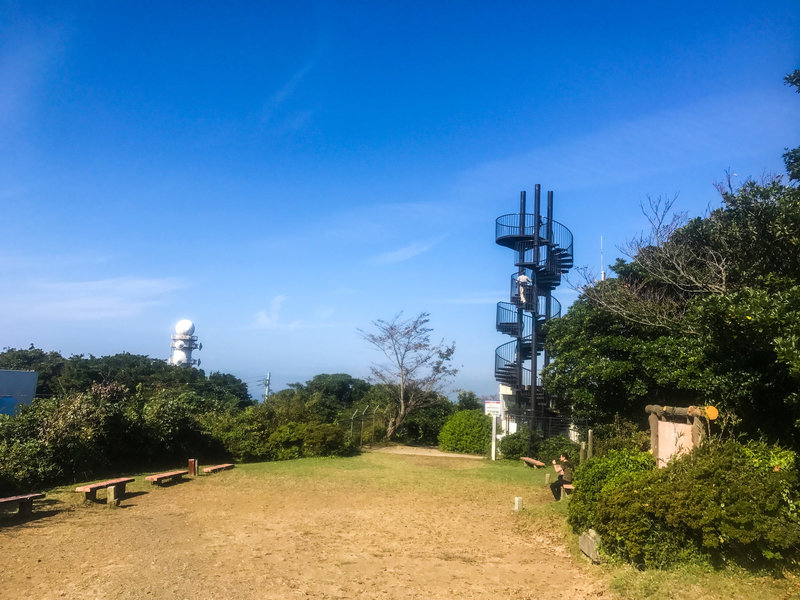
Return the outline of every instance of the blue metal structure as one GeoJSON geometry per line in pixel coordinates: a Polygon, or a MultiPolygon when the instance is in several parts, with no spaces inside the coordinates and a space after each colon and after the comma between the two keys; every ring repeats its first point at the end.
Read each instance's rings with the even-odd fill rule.
{"type": "Polygon", "coordinates": [[[553,191],[547,191],[546,215],[541,214],[540,184],[535,186],[533,214],[527,212],[525,191],[520,192],[520,213],[503,215],[496,220],[496,243],[513,251],[517,270],[510,278],[510,301],[497,303],[496,329],[501,333],[512,336],[513,340],[498,347],[495,354],[495,376],[497,381],[513,390],[517,406],[512,408],[518,418],[530,425],[532,430],[541,430],[541,420],[552,416],[550,404],[537,376],[540,354],[544,353],[544,365],[549,364],[549,358],[544,351],[544,338],[542,327],[546,321],[561,315],[561,305],[552,295],[552,291],[560,285],[562,276],[573,266],[573,236],[569,229],[553,219],[553,191]]]}
{"type": "Polygon", "coordinates": [[[0,370],[0,414],[6,414],[11,415],[15,413],[19,405],[25,404],[29,404],[33,401],[36,390],[38,378],[38,374],[33,371],[0,370]]]}

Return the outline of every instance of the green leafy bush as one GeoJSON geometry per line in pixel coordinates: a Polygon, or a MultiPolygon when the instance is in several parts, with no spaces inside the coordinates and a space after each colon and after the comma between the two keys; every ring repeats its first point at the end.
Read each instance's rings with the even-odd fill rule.
{"type": "Polygon", "coordinates": [[[348,451],[343,429],[337,425],[316,423],[300,423],[292,422],[280,426],[270,436],[268,441],[271,457],[277,460],[286,460],[305,457],[340,455],[348,451]]]}
{"type": "Polygon", "coordinates": [[[522,427],[514,433],[505,435],[500,441],[499,448],[503,458],[511,460],[516,460],[523,456],[531,454],[530,450],[531,440],[531,431],[526,427],[522,427]]]}
{"type": "Polygon", "coordinates": [[[307,457],[341,455],[345,453],[349,450],[346,445],[344,431],[340,426],[334,424],[322,423],[304,423],[303,456],[307,457]]]}
{"type": "Polygon", "coordinates": [[[574,481],[575,491],[569,504],[569,524],[578,532],[593,528],[597,529],[600,519],[596,513],[598,502],[603,492],[608,493],[615,487],[634,477],[638,473],[652,471],[655,467],[655,461],[649,453],[630,450],[611,450],[607,456],[590,459],[576,469],[574,481]]]}
{"type": "Polygon", "coordinates": [[[595,456],[603,456],[612,450],[626,450],[647,451],[650,446],[650,433],[643,430],[633,422],[622,419],[617,414],[612,424],[597,425],[594,429],[594,444],[593,451],[595,456]]]}
{"type": "Polygon", "coordinates": [[[491,418],[480,410],[469,410],[465,411],[459,411],[450,416],[442,428],[439,437],[439,448],[444,451],[474,454],[485,454],[491,441],[491,433],[492,427],[491,418]]]}
{"type": "MultiPolygon", "coordinates": [[[[456,409],[454,404],[445,396],[438,396],[431,404],[411,413],[395,433],[395,437],[398,441],[415,444],[436,444],[441,430],[450,415],[454,413],[456,409]]],[[[365,439],[369,439],[369,437],[365,435],[365,439]]]]}
{"type": "Polygon", "coordinates": [[[690,531],[680,528],[671,527],[664,519],[660,518],[651,510],[654,491],[663,474],[657,471],[640,471],[618,478],[615,483],[604,486],[596,504],[594,515],[596,521],[594,528],[601,536],[603,553],[637,565],[650,568],[664,568],[674,564],[695,562],[702,559],[702,554],[693,542],[690,531]]]}
{"type": "Polygon", "coordinates": [[[240,412],[212,412],[206,413],[199,418],[203,431],[221,444],[226,454],[235,460],[245,462],[271,459],[271,452],[269,438],[278,426],[278,420],[273,408],[267,404],[252,405],[240,412]]]}
{"type": "Polygon", "coordinates": [[[535,457],[545,463],[549,463],[553,460],[557,461],[562,454],[567,454],[573,463],[577,465],[580,446],[575,442],[564,436],[555,436],[553,437],[544,439],[540,441],[534,451],[535,457]]]}
{"type": "MultiPolygon", "coordinates": [[[[779,566],[800,558],[800,499],[794,453],[755,441],[744,445],[733,440],[724,442],[708,442],[690,454],[674,460],[664,469],[645,472],[604,484],[595,496],[594,510],[589,512],[592,526],[601,534],[605,553],[645,567],[664,567],[678,562],[701,559],[712,564],[734,563],[745,566],[779,566]],[[783,463],[776,469],[775,460],[783,463]]],[[[580,512],[580,502],[570,506],[570,522],[577,527],[590,519],[580,512]]],[[[587,469],[576,472],[576,492],[572,503],[585,493],[577,474],[587,477],[587,469]]],[[[597,490],[597,484],[593,487],[587,478],[587,488],[597,490]]]]}

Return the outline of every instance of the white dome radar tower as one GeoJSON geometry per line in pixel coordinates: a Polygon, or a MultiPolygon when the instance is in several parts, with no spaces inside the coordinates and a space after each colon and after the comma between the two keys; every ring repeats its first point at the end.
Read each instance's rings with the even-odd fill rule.
{"type": "Polygon", "coordinates": [[[192,350],[202,350],[202,343],[197,343],[197,336],[194,335],[195,327],[191,320],[183,319],[178,322],[175,327],[175,332],[171,337],[171,345],[172,353],[169,359],[167,360],[168,364],[183,366],[199,366],[201,361],[198,359],[192,359],[192,350]]]}

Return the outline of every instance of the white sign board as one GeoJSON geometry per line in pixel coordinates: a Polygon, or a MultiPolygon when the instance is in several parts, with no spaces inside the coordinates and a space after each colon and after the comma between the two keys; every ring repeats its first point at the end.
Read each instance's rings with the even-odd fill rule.
{"type": "Polygon", "coordinates": [[[484,412],[488,415],[501,416],[501,400],[484,400],[485,408],[484,412]]]}

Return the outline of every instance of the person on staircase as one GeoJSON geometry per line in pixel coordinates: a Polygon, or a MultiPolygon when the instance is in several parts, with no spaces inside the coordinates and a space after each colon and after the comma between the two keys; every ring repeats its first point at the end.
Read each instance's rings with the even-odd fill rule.
{"type": "Polygon", "coordinates": [[[532,282],[530,278],[523,272],[523,273],[518,274],[516,280],[518,284],[518,287],[520,299],[523,306],[526,304],[525,291],[527,286],[529,286],[532,282]]]}

